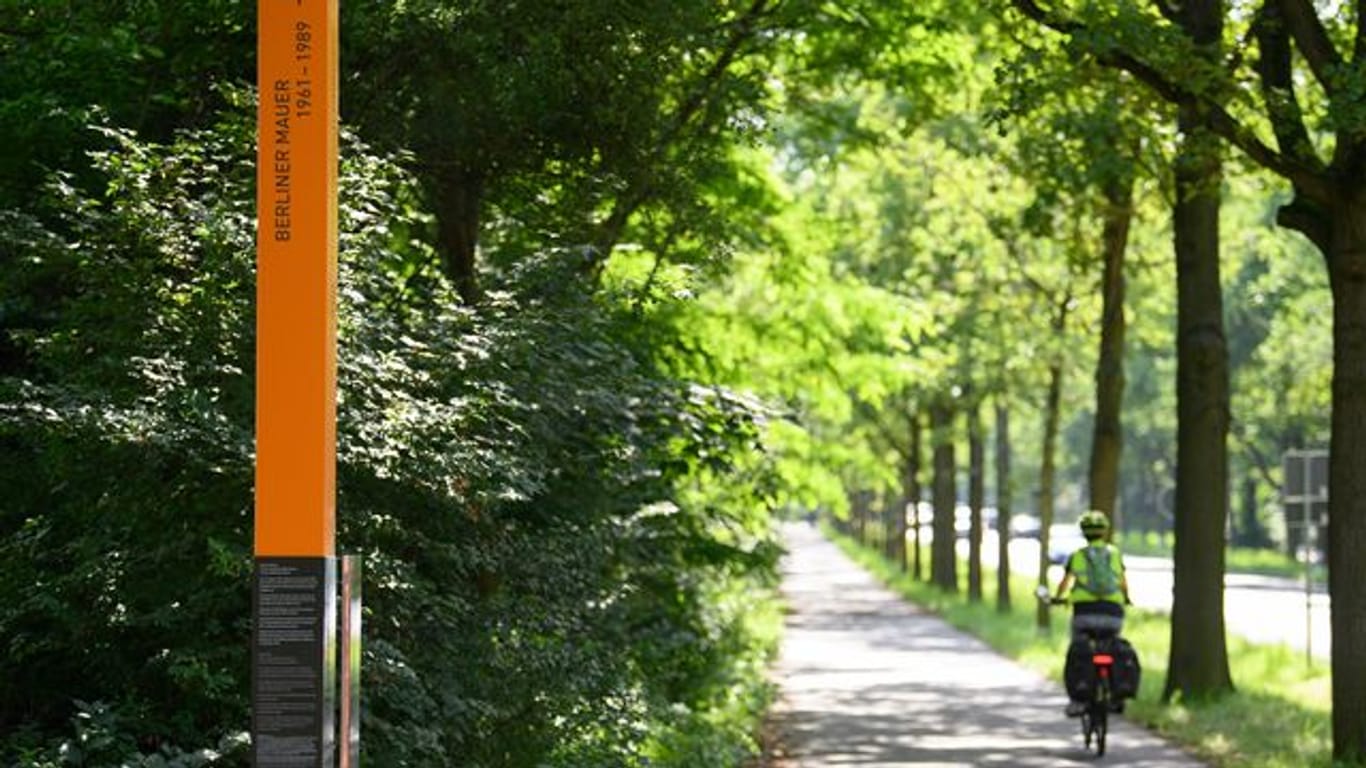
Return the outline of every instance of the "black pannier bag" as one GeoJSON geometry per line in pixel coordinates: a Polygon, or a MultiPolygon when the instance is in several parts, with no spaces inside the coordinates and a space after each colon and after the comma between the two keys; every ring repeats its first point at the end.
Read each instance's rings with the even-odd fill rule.
{"type": "Polygon", "coordinates": [[[1115,638],[1107,642],[1114,657],[1114,664],[1112,672],[1112,693],[1119,698],[1132,698],[1138,695],[1141,675],[1141,668],[1137,652],[1130,643],[1123,638],[1115,638]]]}
{"type": "Polygon", "coordinates": [[[1064,681],[1069,696],[1072,700],[1086,701],[1091,698],[1094,679],[1093,653],[1109,653],[1113,658],[1111,692],[1114,697],[1122,699],[1135,697],[1140,689],[1141,668],[1136,651],[1128,641],[1122,638],[1109,638],[1096,641],[1094,650],[1090,639],[1073,640],[1068,649],[1064,672],[1064,681]]]}
{"type": "Polygon", "coordinates": [[[1091,642],[1086,639],[1074,639],[1069,646],[1066,658],[1064,673],[1065,686],[1070,699],[1076,701],[1088,701],[1092,694],[1093,677],[1092,652],[1091,642]]]}

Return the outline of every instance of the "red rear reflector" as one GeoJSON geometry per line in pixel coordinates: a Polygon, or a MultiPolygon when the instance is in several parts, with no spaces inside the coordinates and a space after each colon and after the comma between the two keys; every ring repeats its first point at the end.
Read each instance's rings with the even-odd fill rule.
{"type": "Polygon", "coordinates": [[[1112,656],[1107,654],[1097,654],[1093,656],[1093,663],[1097,665],[1112,665],[1114,660],[1112,656]]]}

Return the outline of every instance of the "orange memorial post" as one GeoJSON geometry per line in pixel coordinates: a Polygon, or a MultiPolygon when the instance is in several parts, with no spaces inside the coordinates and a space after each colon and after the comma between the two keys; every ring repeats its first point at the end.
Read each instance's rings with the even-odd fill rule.
{"type": "Polygon", "coordinates": [[[338,140],[338,0],[258,0],[257,381],[252,680],[253,765],[262,768],[336,765],[337,569],[335,556],[336,304],[338,140]]]}

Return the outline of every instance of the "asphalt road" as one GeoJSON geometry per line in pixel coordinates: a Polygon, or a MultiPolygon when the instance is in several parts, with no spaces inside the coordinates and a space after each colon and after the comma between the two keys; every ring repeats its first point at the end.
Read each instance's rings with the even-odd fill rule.
{"type": "MultiPolygon", "coordinates": [[[[1302,652],[1310,644],[1315,658],[1328,659],[1330,649],[1329,598],[1319,584],[1312,593],[1310,610],[1306,612],[1306,597],[1303,583],[1288,579],[1254,575],[1228,574],[1225,579],[1225,619],[1227,631],[1257,643],[1286,645],[1302,652]]],[[[1124,556],[1129,575],[1131,596],[1137,606],[1152,610],[1171,612],[1173,579],[1171,561],[1162,558],[1124,556]]],[[[1037,575],[1038,544],[1037,540],[1023,539],[1011,542],[1011,568],[1015,573],[1037,575]]],[[[983,544],[984,560],[994,566],[996,560],[996,540],[994,534],[989,534],[983,544]]],[[[1050,578],[1050,587],[1055,587],[1061,575],[1061,570],[1055,567],[1050,578]]],[[[961,549],[966,555],[966,542],[960,542],[961,549]]]]}
{"type": "MultiPolygon", "coordinates": [[[[790,607],[777,675],[781,694],[776,716],[790,768],[929,766],[939,768],[974,766],[1066,767],[1095,765],[1095,757],[1084,750],[1077,721],[1063,716],[1066,699],[1061,687],[990,650],[986,645],[892,595],[809,527],[797,523],[784,529],[790,553],[784,561],[784,593],[790,607]]],[[[1203,765],[1143,729],[1115,717],[1104,762],[1107,766],[1143,766],[1147,768],[1184,768],[1203,765]]]]}

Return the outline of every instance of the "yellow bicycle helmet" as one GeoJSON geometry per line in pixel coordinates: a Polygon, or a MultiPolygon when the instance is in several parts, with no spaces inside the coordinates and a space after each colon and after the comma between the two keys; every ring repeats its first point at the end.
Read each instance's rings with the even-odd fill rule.
{"type": "Polygon", "coordinates": [[[1081,515],[1079,519],[1079,526],[1084,535],[1091,537],[1099,535],[1104,535],[1110,526],[1110,520],[1104,513],[1097,510],[1091,510],[1081,515]]]}

